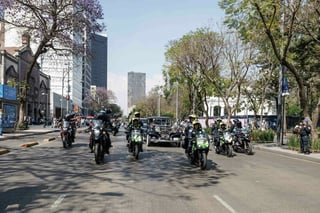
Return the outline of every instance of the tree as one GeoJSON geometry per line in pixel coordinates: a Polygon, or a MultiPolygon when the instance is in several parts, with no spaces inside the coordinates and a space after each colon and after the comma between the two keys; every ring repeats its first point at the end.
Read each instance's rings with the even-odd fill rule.
{"type": "Polygon", "coordinates": [[[188,89],[186,90],[188,99],[185,99],[184,102],[188,101],[187,106],[188,112],[199,115],[206,114],[206,124],[208,127],[208,111],[209,107],[204,107],[204,103],[208,106],[206,98],[212,94],[212,87],[209,83],[204,73],[215,75],[219,72],[219,66],[218,61],[221,54],[221,40],[217,34],[209,29],[204,27],[196,30],[195,32],[191,32],[185,35],[180,39],[175,41],[171,41],[168,46],[165,54],[167,63],[163,72],[163,74],[166,80],[166,87],[167,91],[174,92],[173,87],[174,89],[178,83],[179,88],[183,87],[188,89]]]}
{"type": "MultiPolygon", "coordinates": [[[[237,30],[245,41],[253,41],[263,43],[267,42],[279,64],[289,72],[284,75],[289,75],[294,79],[295,83],[299,89],[299,101],[304,117],[310,117],[310,113],[307,92],[309,90],[306,84],[311,77],[309,69],[302,70],[302,64],[296,59],[304,53],[305,45],[299,47],[299,43],[310,44],[312,43],[319,48],[319,6],[320,2],[317,0],[310,1],[296,0],[283,0],[279,1],[269,0],[262,1],[258,0],[244,0],[240,1],[234,0],[222,0],[218,3],[226,11],[227,17],[225,22],[229,28],[237,30]],[[304,78],[308,75],[308,79],[304,78]]],[[[314,103],[312,121],[314,131],[318,121],[320,102],[320,98],[316,98],[318,102],[314,103]]],[[[260,48],[258,49],[262,52],[266,49],[260,48]]],[[[319,51],[315,53],[319,58],[319,51]]],[[[317,134],[312,135],[317,137],[317,134]]]]}
{"type": "Polygon", "coordinates": [[[83,52],[83,42],[78,39],[82,32],[86,31],[90,36],[90,32],[101,32],[104,26],[97,21],[103,18],[102,8],[98,0],[57,0],[53,1],[47,0],[42,1],[38,0],[31,1],[29,0],[1,0],[0,6],[5,12],[5,16],[0,20],[6,24],[7,28],[15,28],[20,30],[29,35],[33,44],[35,45],[35,50],[33,58],[26,72],[24,83],[19,92],[19,100],[20,104],[19,115],[19,123],[23,122],[26,103],[27,92],[31,74],[34,67],[41,54],[49,50],[59,51],[66,50],[71,51],[74,55],[83,52]]]}
{"type": "Polygon", "coordinates": [[[105,89],[104,87],[97,87],[95,93],[89,94],[87,94],[87,95],[83,101],[83,103],[89,105],[89,107],[92,111],[96,112],[101,110],[102,109],[107,108],[111,108],[112,104],[116,101],[116,98],[113,91],[105,89]]]}

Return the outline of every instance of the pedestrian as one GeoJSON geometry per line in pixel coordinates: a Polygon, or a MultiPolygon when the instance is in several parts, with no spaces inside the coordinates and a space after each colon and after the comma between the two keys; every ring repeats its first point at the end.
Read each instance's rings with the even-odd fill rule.
{"type": "Polygon", "coordinates": [[[45,116],[43,120],[44,122],[43,128],[46,128],[47,124],[47,118],[45,116]]]}
{"type": "Polygon", "coordinates": [[[300,129],[301,129],[303,125],[303,121],[300,121],[300,123],[296,125],[293,129],[293,134],[295,134],[299,140],[300,149],[299,150],[300,153],[303,153],[303,145],[302,138],[300,136],[300,129]]]}
{"type": "Polygon", "coordinates": [[[309,145],[311,130],[311,126],[309,124],[309,120],[310,119],[306,118],[302,121],[302,125],[299,132],[300,138],[300,152],[306,154],[310,154],[310,145],[309,145]]]}

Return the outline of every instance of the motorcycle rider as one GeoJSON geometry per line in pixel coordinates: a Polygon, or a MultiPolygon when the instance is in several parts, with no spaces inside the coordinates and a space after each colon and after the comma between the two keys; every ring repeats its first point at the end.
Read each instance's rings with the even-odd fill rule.
{"type": "MultiPolygon", "coordinates": [[[[97,114],[96,112],[95,119],[103,120],[102,128],[107,130],[110,129],[111,129],[112,125],[111,120],[111,116],[112,110],[108,108],[109,109],[101,109],[97,114]]],[[[110,136],[108,132],[106,130],[107,140],[105,145],[107,146],[105,150],[106,150],[106,154],[109,154],[109,148],[112,147],[113,147],[111,141],[110,136]]],[[[93,152],[93,146],[92,141],[91,139],[89,145],[91,152],[93,152]]]]}
{"type": "MultiPolygon", "coordinates": [[[[134,118],[138,119],[138,121],[141,127],[143,126],[143,124],[141,120],[140,119],[140,113],[139,111],[135,111],[133,116],[130,120],[128,125],[128,129],[130,129],[131,124],[132,126],[133,120],[134,119],[136,119],[134,118]]],[[[129,134],[130,135],[128,131],[126,135],[126,140],[130,139],[129,138],[129,134]]]]}
{"type": "Polygon", "coordinates": [[[215,146],[219,146],[219,134],[220,124],[222,123],[222,119],[221,118],[217,118],[214,123],[212,127],[212,133],[214,140],[214,144],[215,146]]]}
{"type": "Polygon", "coordinates": [[[222,122],[222,119],[219,123],[219,126],[216,133],[217,135],[217,137],[215,138],[216,142],[215,140],[215,145],[219,150],[220,144],[220,136],[223,135],[223,131],[224,133],[227,129],[227,128],[226,124],[222,122]]]}
{"type": "Polygon", "coordinates": [[[184,131],[185,139],[184,137],[184,142],[182,147],[185,149],[185,153],[188,153],[188,149],[186,148],[188,148],[189,140],[189,136],[192,130],[192,125],[193,121],[198,117],[194,114],[190,114],[188,118],[189,118],[189,121],[187,121],[184,131]]]}
{"type": "MultiPolygon", "coordinates": [[[[142,123],[139,117],[133,117],[128,127],[129,133],[128,131],[127,147],[131,146],[130,145],[130,138],[132,130],[140,130],[141,132],[142,123]]],[[[141,147],[141,152],[143,152],[142,145],[141,147]]]]}

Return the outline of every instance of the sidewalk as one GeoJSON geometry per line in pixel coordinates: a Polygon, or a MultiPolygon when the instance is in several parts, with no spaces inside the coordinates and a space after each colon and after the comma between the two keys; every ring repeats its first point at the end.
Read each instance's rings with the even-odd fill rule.
{"type": "Polygon", "coordinates": [[[10,139],[13,139],[30,135],[35,135],[44,134],[52,132],[59,132],[59,129],[57,128],[52,128],[49,126],[48,126],[44,128],[43,125],[29,125],[29,129],[27,130],[16,130],[15,132],[9,133],[3,133],[1,137],[0,135],[0,148],[2,141],[10,139]]]}

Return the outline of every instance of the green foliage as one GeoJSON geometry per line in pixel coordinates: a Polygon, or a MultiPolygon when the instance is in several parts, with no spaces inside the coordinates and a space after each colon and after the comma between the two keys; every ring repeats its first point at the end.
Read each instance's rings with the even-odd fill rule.
{"type": "Polygon", "coordinates": [[[29,129],[28,124],[26,121],[22,121],[24,122],[18,124],[17,127],[18,130],[25,130],[29,129]]]}
{"type": "Polygon", "coordinates": [[[300,139],[296,136],[291,136],[289,137],[288,138],[288,145],[289,149],[296,150],[298,150],[300,146],[300,142],[299,141],[300,139]]]}
{"type": "Polygon", "coordinates": [[[293,116],[295,117],[301,115],[302,111],[301,107],[297,104],[288,104],[287,109],[286,107],[286,112],[287,116],[293,116]]]}
{"type": "Polygon", "coordinates": [[[275,135],[275,132],[271,130],[253,130],[251,134],[251,135],[253,139],[253,141],[260,143],[274,142],[273,141],[275,135]]]}
{"type": "MultiPolygon", "coordinates": [[[[296,150],[300,150],[300,138],[296,136],[290,136],[288,139],[288,145],[289,149],[296,150]]],[[[310,148],[312,152],[319,152],[320,150],[320,139],[312,139],[310,144],[310,148]]]]}

